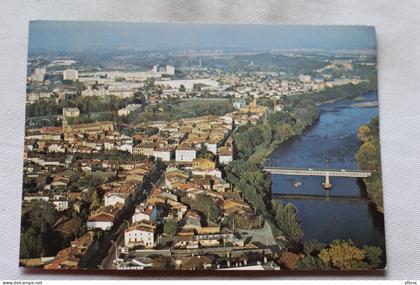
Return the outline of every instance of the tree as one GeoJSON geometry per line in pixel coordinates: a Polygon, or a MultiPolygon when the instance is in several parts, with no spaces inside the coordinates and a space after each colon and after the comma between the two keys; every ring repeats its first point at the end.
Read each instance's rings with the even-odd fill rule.
{"type": "Polygon", "coordinates": [[[273,209],[275,213],[275,222],[279,228],[285,235],[289,244],[296,244],[300,242],[303,236],[303,231],[299,220],[297,214],[297,210],[294,205],[289,203],[285,205],[281,203],[273,202],[273,209]]]}
{"type": "Polygon", "coordinates": [[[372,143],[368,141],[364,143],[363,143],[359,149],[356,154],[356,159],[361,169],[370,170],[371,170],[375,169],[378,162],[377,158],[378,154],[376,146],[372,143]]]}
{"type": "Polygon", "coordinates": [[[279,142],[283,142],[287,140],[295,135],[293,128],[288,124],[286,123],[284,123],[275,128],[274,133],[275,133],[275,137],[279,142]]]}
{"type": "Polygon", "coordinates": [[[324,269],[324,266],[322,261],[318,258],[311,255],[306,255],[306,256],[299,260],[296,265],[299,270],[320,270],[324,269]]]}
{"type": "Polygon", "coordinates": [[[20,257],[23,258],[29,258],[40,257],[45,250],[40,236],[37,237],[26,232],[21,234],[20,247],[20,257]]]}
{"type": "Polygon", "coordinates": [[[194,198],[196,199],[192,199],[185,197],[181,200],[185,203],[189,205],[192,209],[197,211],[201,213],[205,216],[207,220],[209,220],[213,222],[217,222],[219,220],[221,212],[219,204],[213,199],[207,195],[205,194],[199,194],[194,198]]]}
{"type": "Polygon", "coordinates": [[[306,255],[312,255],[310,254],[316,255],[323,249],[327,246],[326,245],[317,241],[318,240],[310,240],[308,241],[304,241],[303,245],[304,247],[304,249],[303,250],[306,255]]]}
{"type": "Polygon", "coordinates": [[[365,252],[366,259],[369,264],[371,268],[377,268],[379,267],[381,263],[381,259],[380,258],[382,254],[382,249],[378,248],[380,247],[370,246],[364,246],[363,248],[365,252]]]}
{"type": "Polygon", "coordinates": [[[57,212],[49,203],[42,201],[32,201],[29,205],[25,205],[22,211],[22,223],[20,257],[23,258],[30,258],[48,255],[55,255],[60,248],[62,248],[62,243],[63,239],[52,227],[56,222],[58,218],[57,212]]]}
{"type": "Polygon", "coordinates": [[[286,268],[291,269],[297,269],[297,263],[300,259],[302,257],[298,254],[291,252],[283,252],[281,256],[280,261],[286,268]]]}
{"type": "Polygon", "coordinates": [[[208,150],[206,146],[202,145],[204,146],[199,147],[201,148],[197,151],[197,158],[203,158],[208,159],[212,161],[214,161],[216,157],[213,153],[208,150]]]}
{"type": "Polygon", "coordinates": [[[370,177],[363,179],[366,186],[366,190],[369,198],[376,204],[378,211],[383,212],[383,193],[382,188],[381,167],[380,158],[379,135],[379,121],[377,116],[371,120],[368,126],[362,126],[359,130],[359,137],[363,143],[356,154],[355,158],[360,169],[372,171],[372,175],[370,177]]]}
{"type": "Polygon", "coordinates": [[[95,190],[93,190],[91,195],[90,202],[91,200],[90,209],[92,211],[98,209],[100,206],[100,201],[98,197],[97,191],[95,190]]]}
{"type": "Polygon", "coordinates": [[[164,233],[170,236],[172,236],[176,234],[176,220],[172,218],[168,219],[165,219],[163,231],[164,231],[164,233]]]}
{"type": "Polygon", "coordinates": [[[171,258],[166,256],[157,256],[153,258],[153,269],[172,269],[174,268],[171,258]]]}
{"type": "Polygon", "coordinates": [[[365,125],[361,125],[358,131],[358,137],[362,143],[367,142],[370,138],[370,131],[369,126],[365,125]]]}
{"type": "Polygon", "coordinates": [[[337,240],[332,242],[332,243],[329,247],[322,250],[321,251],[318,256],[322,261],[324,265],[328,268],[335,268],[347,270],[350,269],[366,269],[366,264],[362,262],[365,258],[365,251],[356,247],[351,241],[343,241],[337,240]]]}

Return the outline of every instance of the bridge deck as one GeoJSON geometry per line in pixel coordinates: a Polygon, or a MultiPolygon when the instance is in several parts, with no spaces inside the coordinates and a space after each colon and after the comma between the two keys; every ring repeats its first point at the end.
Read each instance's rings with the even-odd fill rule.
{"type": "Polygon", "coordinates": [[[272,167],[264,167],[264,169],[272,174],[288,175],[305,176],[320,176],[341,177],[364,178],[371,176],[371,172],[369,171],[356,170],[338,169],[315,169],[307,168],[309,169],[299,168],[294,168],[272,167]]]}

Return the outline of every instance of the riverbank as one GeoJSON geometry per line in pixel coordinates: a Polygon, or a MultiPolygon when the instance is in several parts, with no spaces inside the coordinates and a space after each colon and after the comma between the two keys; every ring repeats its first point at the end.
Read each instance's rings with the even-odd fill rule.
{"type": "Polygon", "coordinates": [[[371,88],[356,88],[351,86],[333,88],[338,92],[330,92],[319,97],[312,97],[318,95],[287,97],[283,99],[284,109],[281,111],[269,113],[265,119],[254,125],[241,126],[233,135],[235,143],[235,154],[237,158],[225,168],[226,177],[232,183],[243,193],[244,197],[254,208],[259,210],[270,225],[277,240],[281,245],[299,244],[303,234],[297,214],[297,209],[291,204],[278,203],[272,196],[272,180],[270,175],[262,169],[261,164],[283,143],[305,132],[316,123],[320,116],[319,107],[315,105],[315,101],[325,104],[332,100],[339,100],[359,96],[368,92],[371,88]],[[345,93],[353,90],[354,93],[345,93]]]}
{"type": "MultiPolygon", "coordinates": [[[[256,150],[256,151],[251,157],[254,161],[258,162],[258,161],[262,162],[266,160],[272,154],[275,149],[283,143],[286,141],[274,141],[267,149],[263,150],[256,150]]],[[[315,103],[315,106],[320,107],[326,104],[334,103],[341,100],[346,99],[351,99],[368,94],[369,93],[377,91],[375,90],[371,91],[367,91],[361,94],[356,94],[349,96],[342,96],[342,97],[324,101],[323,102],[315,103]]],[[[371,107],[378,106],[370,103],[359,103],[363,105],[356,106],[354,103],[355,107],[371,107]]],[[[319,118],[319,114],[318,117],[313,120],[303,131],[303,132],[314,125],[319,118]]],[[[290,139],[297,136],[299,134],[295,134],[295,135],[289,138],[290,139]]]]}
{"type": "Polygon", "coordinates": [[[373,202],[376,206],[377,211],[383,214],[384,213],[381,168],[379,137],[379,119],[376,115],[369,124],[360,126],[358,132],[358,136],[361,144],[355,156],[359,169],[372,171],[372,175],[367,178],[361,179],[365,186],[364,189],[369,200],[373,202]]]}

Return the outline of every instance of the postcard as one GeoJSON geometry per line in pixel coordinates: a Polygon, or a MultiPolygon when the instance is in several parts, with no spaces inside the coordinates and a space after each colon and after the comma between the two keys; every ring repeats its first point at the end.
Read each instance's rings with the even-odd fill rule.
{"type": "Polygon", "coordinates": [[[26,115],[23,174],[20,266],[28,268],[59,269],[158,270],[211,270],[216,271],[261,270],[370,270],[386,268],[379,129],[376,48],[375,28],[366,26],[315,26],[153,23],[34,21],[30,23],[27,74],[26,115]]]}

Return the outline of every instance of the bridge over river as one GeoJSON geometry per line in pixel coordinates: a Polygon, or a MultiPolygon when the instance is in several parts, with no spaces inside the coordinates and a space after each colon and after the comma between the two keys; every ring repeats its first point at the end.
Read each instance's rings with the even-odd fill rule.
{"type": "Polygon", "coordinates": [[[371,171],[356,170],[340,169],[323,169],[301,168],[297,168],[275,167],[269,167],[265,166],[264,170],[269,172],[272,174],[286,175],[301,176],[324,176],[326,181],[322,184],[325,189],[331,189],[332,185],[329,178],[332,177],[341,177],[362,178],[366,178],[371,176],[371,171]]]}

